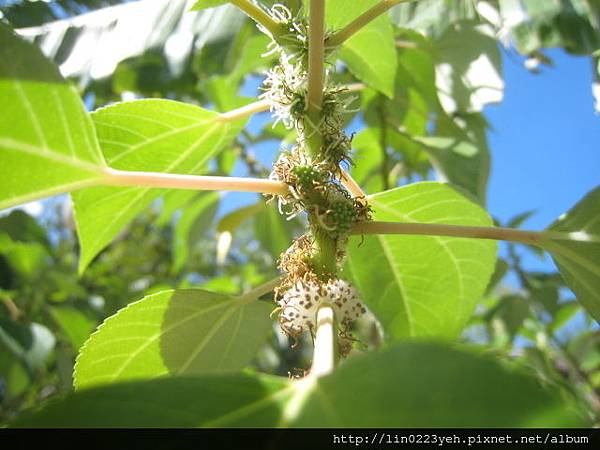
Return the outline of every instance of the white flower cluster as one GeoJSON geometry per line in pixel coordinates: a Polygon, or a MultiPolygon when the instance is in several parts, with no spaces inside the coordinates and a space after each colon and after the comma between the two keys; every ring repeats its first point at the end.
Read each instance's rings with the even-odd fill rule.
{"type": "Polygon", "coordinates": [[[259,98],[267,101],[274,118],[273,127],[281,121],[287,129],[292,129],[296,124],[294,116],[298,117],[300,112],[304,112],[308,79],[307,74],[300,64],[293,63],[290,57],[282,54],[280,59],[280,63],[268,71],[263,84],[265,91],[259,98]],[[296,108],[297,113],[294,113],[294,108],[296,108]]]}
{"type": "Polygon", "coordinates": [[[282,329],[291,336],[298,336],[309,330],[313,330],[316,325],[316,315],[320,306],[327,303],[332,306],[340,323],[345,326],[365,313],[366,309],[362,303],[355,287],[345,280],[335,279],[323,284],[313,281],[307,282],[299,281],[285,293],[278,303],[281,308],[279,318],[282,329]]]}

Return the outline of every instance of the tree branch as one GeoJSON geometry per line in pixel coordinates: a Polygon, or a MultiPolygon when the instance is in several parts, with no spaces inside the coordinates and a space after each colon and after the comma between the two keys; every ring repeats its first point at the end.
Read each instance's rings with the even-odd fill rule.
{"type": "Polygon", "coordinates": [[[241,10],[247,15],[267,30],[275,40],[279,39],[282,29],[280,25],[260,7],[249,0],[229,0],[230,2],[241,10]]]}
{"type": "Polygon", "coordinates": [[[365,12],[341,30],[331,36],[326,43],[328,48],[336,47],[340,45],[361,29],[393,7],[401,3],[411,2],[417,0],[383,0],[365,12]]]}
{"type": "Polygon", "coordinates": [[[254,192],[268,194],[285,195],[289,192],[286,184],[278,181],[265,179],[230,177],[214,176],[201,176],[161,173],[126,171],[117,170],[108,168],[106,172],[108,176],[108,180],[102,180],[102,184],[117,186],[128,186],[177,189],[204,190],[218,190],[248,192],[254,192]]]}
{"type": "Polygon", "coordinates": [[[442,224],[383,222],[372,221],[357,224],[351,234],[369,234],[387,235],[392,234],[442,236],[497,240],[512,241],[544,248],[552,240],[567,240],[583,242],[600,242],[600,237],[579,232],[534,231],[527,231],[508,228],[465,226],[442,224]]]}

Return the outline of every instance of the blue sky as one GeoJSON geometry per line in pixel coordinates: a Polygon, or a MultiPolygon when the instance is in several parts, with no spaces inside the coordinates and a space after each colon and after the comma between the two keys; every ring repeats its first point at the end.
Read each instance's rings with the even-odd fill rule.
{"type": "MultiPolygon", "coordinates": [[[[488,107],[485,112],[493,128],[488,135],[492,152],[492,173],[489,186],[488,208],[494,216],[504,222],[515,215],[528,210],[536,210],[536,214],[523,225],[526,229],[542,229],[571,207],[588,192],[600,184],[600,117],[594,113],[594,103],[591,91],[592,69],[589,58],[571,56],[560,50],[552,50],[547,53],[554,62],[554,67],[544,67],[539,75],[532,74],[523,67],[521,58],[512,55],[504,58],[504,73],[506,84],[505,98],[501,104],[488,107]]],[[[550,261],[542,262],[533,257],[528,257],[525,262],[529,268],[552,269],[550,261]]]]}

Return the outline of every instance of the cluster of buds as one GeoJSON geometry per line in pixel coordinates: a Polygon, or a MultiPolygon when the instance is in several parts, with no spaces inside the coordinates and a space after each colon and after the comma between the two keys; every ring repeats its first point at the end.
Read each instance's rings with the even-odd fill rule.
{"type": "Polygon", "coordinates": [[[292,149],[282,151],[269,178],[286,183],[289,187],[289,195],[277,196],[280,212],[290,219],[302,212],[307,212],[310,232],[295,240],[290,248],[280,257],[279,268],[286,274],[277,295],[281,328],[291,336],[296,337],[307,331],[314,331],[317,311],[321,305],[328,304],[332,306],[343,329],[365,312],[356,290],[349,282],[336,278],[335,273],[323,273],[315,268],[315,235],[324,236],[334,242],[336,263],[341,266],[345,247],[350,231],[356,223],[370,219],[370,210],[364,198],[353,198],[341,183],[342,164],[350,164],[351,139],[344,132],[344,115],[354,99],[345,94],[345,89],[332,83],[331,73],[326,73],[319,124],[308,122],[307,26],[303,20],[296,21],[288,9],[277,3],[270,11],[273,20],[290,33],[271,44],[272,51],[279,52],[279,64],[268,71],[263,87],[262,99],[267,101],[276,123],[280,122],[289,129],[295,129],[298,138],[292,149]],[[306,136],[307,131],[320,134],[322,144],[319,152],[308,153],[306,143],[313,136],[306,136]]]}

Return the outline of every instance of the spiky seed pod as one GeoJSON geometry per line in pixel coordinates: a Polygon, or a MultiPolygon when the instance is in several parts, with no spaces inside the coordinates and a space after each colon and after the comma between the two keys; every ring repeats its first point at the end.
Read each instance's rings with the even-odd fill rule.
{"type": "Polygon", "coordinates": [[[305,332],[314,330],[316,323],[316,315],[318,310],[322,305],[329,304],[334,310],[341,325],[346,328],[355,320],[365,313],[366,309],[360,300],[357,290],[351,283],[340,279],[333,279],[325,283],[314,281],[298,281],[289,289],[285,292],[278,302],[280,308],[279,322],[283,330],[290,336],[297,337],[305,332]]]}

